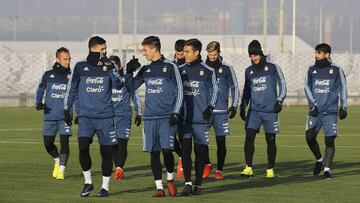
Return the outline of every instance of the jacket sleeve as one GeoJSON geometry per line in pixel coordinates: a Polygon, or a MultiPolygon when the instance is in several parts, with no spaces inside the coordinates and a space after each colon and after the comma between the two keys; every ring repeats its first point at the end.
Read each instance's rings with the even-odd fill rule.
{"type": "Polygon", "coordinates": [[[251,95],[251,81],[249,77],[247,75],[245,70],[245,82],[244,84],[242,97],[241,102],[240,108],[243,109],[245,109],[248,105],[250,101],[251,95]]]}
{"type": "Polygon", "coordinates": [[[39,84],[36,90],[35,95],[35,105],[37,105],[42,102],[45,91],[47,87],[46,77],[46,73],[45,75],[44,73],[39,84]]]}
{"type": "MultiPolygon", "coordinates": [[[[75,99],[78,100],[78,88],[80,80],[80,77],[77,66],[75,66],[74,70],[72,73],[71,78],[68,83],[67,90],[64,101],[64,109],[68,111],[72,111],[72,109],[75,99]]],[[[76,101],[77,103],[79,102],[77,101],[76,101]]],[[[79,106],[76,107],[79,108],[79,106]]]]}
{"type": "Polygon", "coordinates": [[[174,109],[174,113],[179,114],[182,106],[183,100],[183,88],[182,81],[178,67],[174,64],[173,65],[173,72],[174,76],[172,78],[174,85],[175,83],[176,89],[176,93],[177,91],[176,98],[175,102],[176,101],[174,109]]]}
{"type": "Polygon", "coordinates": [[[310,108],[311,108],[318,105],[317,104],[317,103],[313,95],[312,88],[312,75],[310,69],[309,69],[305,76],[304,89],[307,100],[310,108]]]}
{"type": "Polygon", "coordinates": [[[345,108],[347,108],[347,99],[348,95],[347,90],[347,83],[345,75],[343,70],[340,66],[339,68],[340,84],[339,89],[340,93],[339,91],[340,99],[340,107],[345,108]]]}
{"type": "Polygon", "coordinates": [[[142,115],[141,108],[141,102],[140,97],[138,91],[136,91],[131,94],[132,102],[134,103],[136,115],[142,115]]]}
{"type": "Polygon", "coordinates": [[[218,84],[216,78],[215,72],[214,69],[210,68],[209,67],[210,73],[210,79],[207,80],[207,87],[208,95],[211,95],[211,98],[209,106],[211,106],[215,108],[217,100],[218,92],[218,84]]]}
{"type": "Polygon", "coordinates": [[[231,97],[232,99],[232,105],[230,106],[237,108],[239,101],[239,94],[240,96],[239,88],[236,75],[234,70],[232,66],[229,66],[230,70],[230,78],[227,79],[229,85],[231,97]]]}
{"type": "Polygon", "coordinates": [[[133,77],[133,73],[125,75],[125,85],[127,89],[131,92],[134,92],[136,90],[144,83],[143,74],[144,67],[142,67],[139,71],[135,77],[133,77]]]}
{"type": "Polygon", "coordinates": [[[124,84],[124,79],[120,77],[120,76],[116,69],[115,68],[110,71],[109,70],[109,75],[111,82],[111,87],[114,89],[118,89],[118,90],[122,88],[124,84]]]}
{"type": "Polygon", "coordinates": [[[282,71],[280,67],[277,65],[275,65],[276,67],[275,79],[279,88],[279,94],[277,98],[277,101],[283,102],[285,100],[287,92],[286,82],[282,71]]]}

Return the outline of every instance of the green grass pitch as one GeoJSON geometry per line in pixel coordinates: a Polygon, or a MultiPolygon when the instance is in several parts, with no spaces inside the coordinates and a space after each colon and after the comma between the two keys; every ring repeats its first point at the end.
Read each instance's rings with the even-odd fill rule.
{"type": "MultiPolygon", "coordinates": [[[[314,159],[306,144],[304,136],[305,120],[307,111],[306,107],[284,108],[280,115],[281,127],[281,133],[277,138],[278,151],[275,171],[276,179],[265,179],[265,172],[267,164],[266,145],[263,130],[257,135],[254,160],[254,178],[247,179],[240,176],[240,172],[244,166],[244,154],[243,150],[244,136],[243,123],[237,114],[235,119],[231,120],[232,134],[227,140],[228,151],[224,171],[224,181],[214,181],[214,173],[203,184],[203,195],[192,197],[167,197],[160,199],[151,198],[155,188],[149,164],[149,155],[142,152],[142,141],[141,128],[133,127],[129,147],[128,159],[125,168],[125,178],[120,182],[111,181],[110,190],[110,197],[101,200],[95,196],[101,186],[101,179],[99,146],[96,138],[91,147],[91,151],[93,162],[93,178],[95,189],[87,200],[80,198],[79,194],[83,186],[83,178],[78,160],[78,154],[76,134],[77,127],[74,128],[74,134],[70,140],[71,153],[68,165],[66,169],[66,179],[62,181],[55,181],[51,176],[53,161],[43,148],[41,131],[42,121],[42,113],[36,111],[32,108],[0,108],[0,202],[110,202],[216,202],[360,202],[360,196],[360,107],[350,107],[348,117],[345,121],[339,121],[339,136],[336,141],[336,152],[332,171],[335,178],[326,181],[320,176],[316,177],[312,176],[314,159]]],[[[210,149],[212,163],[216,164],[216,149],[214,136],[211,132],[210,149]]],[[[324,138],[321,131],[318,140],[324,151],[324,138]]],[[[183,180],[177,180],[178,192],[183,189],[183,180]]],[[[165,181],[165,169],[163,178],[165,181]]]]}

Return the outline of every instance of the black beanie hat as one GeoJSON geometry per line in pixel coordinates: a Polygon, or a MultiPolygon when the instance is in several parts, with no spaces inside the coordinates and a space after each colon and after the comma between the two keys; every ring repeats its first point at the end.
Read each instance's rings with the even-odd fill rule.
{"type": "Polygon", "coordinates": [[[254,40],[252,41],[251,41],[248,47],[248,50],[249,56],[252,55],[259,55],[263,56],[264,55],[262,50],[261,45],[259,42],[260,41],[254,40]]]}
{"type": "Polygon", "coordinates": [[[315,48],[316,51],[322,51],[322,52],[331,54],[331,49],[330,45],[329,45],[326,43],[320,43],[322,44],[318,44],[315,48]]]}

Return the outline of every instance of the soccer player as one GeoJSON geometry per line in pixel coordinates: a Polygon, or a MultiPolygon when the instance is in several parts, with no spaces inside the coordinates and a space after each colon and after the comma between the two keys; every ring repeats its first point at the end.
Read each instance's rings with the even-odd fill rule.
{"type": "Polygon", "coordinates": [[[190,39],[185,42],[184,51],[185,59],[186,63],[179,68],[183,83],[184,91],[184,122],[182,127],[180,128],[183,140],[182,145],[183,154],[182,159],[185,181],[185,186],[181,194],[184,196],[195,195],[201,195],[201,190],[202,176],[204,168],[206,150],[208,150],[210,121],[213,110],[214,110],[217,98],[218,87],[215,74],[214,69],[205,64],[201,58],[202,43],[197,39],[190,39]],[[191,174],[192,164],[191,156],[192,148],[192,139],[194,139],[195,163],[195,181],[194,188],[192,188],[191,174]]]}
{"type": "MultiPolygon", "coordinates": [[[[182,153],[181,144],[182,138],[181,138],[179,133],[177,133],[177,137],[175,134],[174,145],[174,150],[177,154],[179,157],[177,168],[177,175],[176,177],[177,179],[184,178],[183,174],[182,161],[181,156],[182,158],[182,153]]],[[[178,67],[184,64],[185,62],[184,53],[183,49],[186,41],[184,39],[180,39],[175,42],[175,47],[174,63],[176,63],[178,67]]],[[[181,114],[179,118],[179,123],[182,123],[182,115],[183,111],[182,109],[180,114],[181,114]]],[[[180,127],[182,126],[178,126],[178,128],[180,127]]]]}
{"type": "Polygon", "coordinates": [[[245,81],[240,108],[240,117],[245,121],[245,128],[246,134],[244,147],[246,166],[240,174],[248,177],[253,175],[252,165],[253,165],[254,144],[256,133],[258,133],[261,125],[263,125],[267,145],[268,167],[266,171],[266,178],[274,178],[274,169],[277,149],[275,139],[280,127],[279,123],[278,114],[282,109],[282,104],[286,96],[286,83],[282,71],[278,65],[268,62],[265,57],[261,48],[261,44],[257,40],[253,40],[248,47],[248,52],[252,65],[245,69],[245,81]],[[249,103],[250,103],[249,109],[247,115],[245,110],[249,103]],[[277,85],[279,89],[279,93],[277,93],[277,85]]]}
{"type": "Polygon", "coordinates": [[[174,139],[179,112],[182,104],[183,94],[182,84],[178,68],[175,64],[164,58],[161,54],[161,46],[159,38],[155,36],[149,36],[144,39],[142,43],[144,56],[151,63],[142,67],[133,79],[132,74],[140,65],[137,59],[132,59],[127,65],[127,72],[129,73],[126,78],[126,84],[130,86],[130,90],[137,90],[144,82],[146,87],[144,117],[143,140],[143,151],[150,152],[151,160],[151,167],[157,189],[153,197],[161,197],[165,196],[162,181],[162,167],[160,159],[160,151],[164,157],[164,161],[167,171],[167,185],[169,196],[175,196],[177,192],[174,180],[174,158],[172,152],[174,145],[174,139]]]}
{"type": "Polygon", "coordinates": [[[55,160],[54,168],[52,174],[52,176],[58,180],[64,180],[65,166],[67,165],[69,154],[69,138],[72,134],[71,127],[64,122],[64,116],[63,112],[64,104],[64,99],[67,88],[68,81],[71,75],[70,64],[71,58],[69,50],[61,46],[56,52],[56,61],[51,70],[46,71],[43,75],[40,83],[36,91],[35,98],[35,102],[36,110],[44,110],[43,135],[43,139],[46,150],[55,160]],[[60,133],[60,155],[54,142],[57,133],[60,133]],[[45,95],[45,103],[43,103],[44,93],[45,95]]]}
{"type": "MultiPolygon", "coordinates": [[[[132,113],[132,109],[130,104],[131,100],[135,106],[136,116],[134,122],[136,126],[140,125],[142,120],[141,105],[140,99],[137,91],[131,92],[124,86],[119,90],[113,87],[112,94],[112,99],[114,107],[115,117],[115,126],[118,143],[118,153],[114,154],[113,157],[114,163],[116,167],[114,175],[114,179],[118,181],[124,177],[124,166],[127,156],[127,148],[128,142],[130,135],[131,123],[132,113]]],[[[116,68],[113,70],[117,72],[124,81],[125,77],[125,72],[120,59],[118,56],[113,55],[109,57],[110,61],[114,63],[116,68]]]]}
{"type": "Polygon", "coordinates": [[[341,67],[333,63],[330,58],[331,48],[327,43],[317,44],[315,48],[315,64],[309,67],[307,74],[305,76],[305,93],[309,106],[310,111],[307,117],[306,130],[305,134],[307,143],[316,160],[313,175],[318,175],[321,171],[322,165],[324,165],[324,179],[333,178],[330,170],[335,152],[335,146],[334,142],[337,135],[337,112],[341,121],[347,117],[347,88],[345,75],[341,67]],[[323,128],[325,139],[325,157],[322,156],[319,145],[316,139],[321,127],[323,128]],[[338,112],[339,100],[340,98],[340,107],[338,112]]]}
{"type": "Polygon", "coordinates": [[[184,52],[184,46],[186,41],[184,39],[180,39],[175,42],[175,46],[174,49],[175,47],[174,63],[176,63],[178,67],[179,66],[183,65],[185,63],[184,52]]]}
{"type": "MultiPolygon", "coordinates": [[[[220,54],[220,43],[216,41],[213,41],[208,44],[206,49],[208,54],[206,64],[215,70],[217,80],[219,89],[218,94],[216,105],[211,119],[211,124],[214,129],[216,137],[217,151],[217,169],[215,173],[215,180],[223,180],[223,168],[225,160],[226,154],[226,136],[230,135],[230,129],[229,118],[231,119],[235,117],[238,104],[239,100],[239,90],[236,75],[234,70],[232,66],[224,63],[220,54]],[[231,94],[232,102],[228,109],[229,99],[229,93],[231,94]]],[[[206,156],[204,170],[203,174],[203,178],[208,178],[212,170],[212,166],[210,162],[209,155],[209,150],[206,150],[206,156]]]]}
{"type": "Polygon", "coordinates": [[[77,99],[77,107],[79,127],[78,132],[79,158],[85,181],[84,187],[80,194],[81,197],[87,197],[93,189],[92,176],[91,168],[92,164],[91,158],[89,152],[93,137],[96,132],[100,146],[100,152],[102,160],[102,185],[100,191],[97,195],[99,197],[104,197],[108,196],[109,184],[113,166],[112,153],[117,150],[117,142],[114,125],[114,111],[111,97],[113,88],[117,87],[117,89],[121,88],[121,84],[114,72],[108,70],[113,68],[113,65],[106,56],[106,41],[102,38],[98,36],[90,37],[88,45],[89,51],[86,61],[78,62],[75,67],[66,93],[64,110],[65,118],[65,122],[70,126],[72,119],[69,112],[72,109],[75,98],[77,99]]]}

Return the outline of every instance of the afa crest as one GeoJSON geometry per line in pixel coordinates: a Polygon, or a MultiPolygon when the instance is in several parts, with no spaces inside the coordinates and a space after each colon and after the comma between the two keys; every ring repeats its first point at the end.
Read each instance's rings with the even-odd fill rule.
{"type": "Polygon", "coordinates": [[[167,66],[165,65],[162,70],[164,73],[167,72],[167,66]]]}

